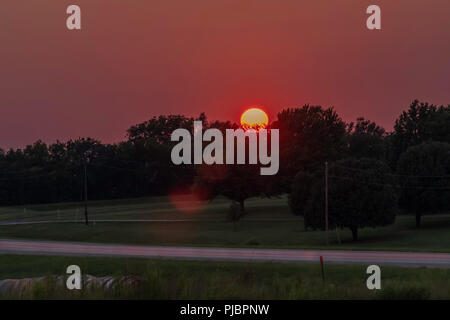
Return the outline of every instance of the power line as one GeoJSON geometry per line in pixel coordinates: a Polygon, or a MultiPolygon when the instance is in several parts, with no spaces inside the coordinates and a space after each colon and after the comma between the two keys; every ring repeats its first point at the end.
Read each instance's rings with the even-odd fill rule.
{"type": "MultiPolygon", "coordinates": [[[[391,176],[396,177],[402,177],[421,178],[449,178],[450,180],[450,175],[407,175],[388,173],[376,173],[379,175],[391,176]]],[[[372,173],[375,171],[371,170],[366,170],[364,169],[347,167],[339,165],[333,164],[334,167],[342,168],[347,170],[363,172],[368,173],[372,173]]]]}
{"type": "Polygon", "coordinates": [[[39,178],[52,176],[56,173],[55,172],[51,172],[47,174],[45,174],[34,176],[18,177],[0,178],[0,181],[4,181],[19,180],[28,180],[39,179],[39,178]]]}
{"type": "Polygon", "coordinates": [[[45,168],[39,168],[37,169],[28,169],[20,171],[9,171],[5,173],[6,172],[0,172],[0,175],[9,175],[24,174],[32,172],[34,173],[39,172],[45,170],[45,168]]]}
{"type": "Polygon", "coordinates": [[[370,185],[381,186],[389,186],[393,188],[402,189],[420,189],[441,190],[450,190],[450,187],[433,187],[420,185],[412,186],[401,186],[394,184],[384,183],[366,182],[359,180],[357,182],[355,178],[354,178],[338,176],[332,175],[328,175],[329,178],[345,180],[351,181],[360,184],[370,185]]]}

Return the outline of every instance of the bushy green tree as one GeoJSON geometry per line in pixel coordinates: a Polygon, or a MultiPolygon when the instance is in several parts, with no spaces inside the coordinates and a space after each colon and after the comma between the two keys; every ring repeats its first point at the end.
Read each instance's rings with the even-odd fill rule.
{"type": "MultiPolygon", "coordinates": [[[[353,239],[358,240],[358,229],[366,227],[373,227],[384,226],[394,223],[397,210],[397,195],[395,186],[396,182],[388,166],[383,162],[372,159],[360,158],[362,159],[345,159],[331,164],[329,168],[329,176],[328,197],[329,201],[328,212],[329,228],[349,228],[352,232],[353,239]]],[[[311,174],[301,172],[295,177],[291,193],[289,197],[289,205],[294,214],[303,216],[306,229],[325,229],[325,185],[324,170],[311,174]]]]}
{"type": "Polygon", "coordinates": [[[247,199],[252,197],[261,196],[264,192],[265,185],[261,181],[265,178],[260,176],[258,167],[254,165],[236,165],[203,165],[198,169],[195,184],[195,190],[204,199],[210,200],[219,195],[222,195],[239,204],[241,218],[245,213],[245,208],[244,204],[247,199]]]}
{"type": "Polygon", "coordinates": [[[280,170],[278,176],[279,184],[288,192],[293,178],[298,171],[302,170],[310,170],[315,167],[323,164],[326,160],[331,161],[339,159],[345,155],[346,149],[346,125],[333,108],[324,108],[320,106],[314,106],[306,105],[301,108],[293,108],[285,109],[278,113],[278,118],[270,127],[280,130],[280,170]]]}
{"type": "Polygon", "coordinates": [[[402,189],[400,200],[400,204],[405,211],[416,216],[416,226],[420,226],[422,215],[450,209],[450,144],[439,142],[427,142],[419,145],[410,147],[401,156],[398,162],[397,171],[400,177],[400,181],[402,189]]]}
{"type": "MultiPolygon", "coordinates": [[[[231,221],[236,222],[242,218],[246,213],[245,206],[245,202],[248,198],[255,197],[268,197],[280,194],[282,191],[278,186],[278,176],[262,176],[260,173],[260,164],[229,164],[225,165],[221,164],[205,165],[207,164],[196,167],[196,176],[194,182],[194,190],[197,195],[206,200],[210,200],[219,195],[224,196],[232,201],[229,217],[231,221]]],[[[225,134],[225,129],[236,129],[239,127],[233,123],[216,121],[208,124],[210,128],[216,128],[220,130],[225,134]]],[[[246,140],[246,159],[249,159],[249,152],[248,140],[246,140]]],[[[237,154],[236,144],[234,154],[237,154]]],[[[223,157],[226,158],[226,149],[223,157]]]]}
{"type": "Polygon", "coordinates": [[[390,155],[392,163],[395,167],[400,155],[410,147],[429,141],[437,141],[450,143],[450,106],[438,106],[424,102],[420,102],[415,99],[411,104],[408,110],[404,111],[395,122],[394,131],[390,138],[391,150],[390,155]]]}

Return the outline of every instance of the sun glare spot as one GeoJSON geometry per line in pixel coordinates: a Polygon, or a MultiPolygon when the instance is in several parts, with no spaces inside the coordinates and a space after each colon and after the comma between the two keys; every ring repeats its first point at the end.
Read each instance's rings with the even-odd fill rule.
{"type": "Polygon", "coordinates": [[[258,108],[251,108],[247,110],[241,115],[241,117],[240,122],[243,129],[246,130],[252,129],[257,130],[266,128],[268,124],[269,120],[267,115],[262,109],[258,108]]]}

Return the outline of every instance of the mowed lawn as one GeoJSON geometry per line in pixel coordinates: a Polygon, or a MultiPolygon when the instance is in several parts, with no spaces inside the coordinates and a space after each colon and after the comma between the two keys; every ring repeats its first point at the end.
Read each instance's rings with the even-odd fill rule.
{"type": "Polygon", "coordinates": [[[381,267],[382,290],[368,290],[366,286],[367,275],[365,266],[325,265],[325,281],[322,280],[319,264],[293,264],[261,262],[227,262],[162,260],[106,258],[0,255],[0,279],[19,279],[27,277],[53,276],[64,275],[67,266],[74,264],[80,266],[82,273],[97,276],[134,276],[141,280],[143,285],[131,288],[122,288],[115,290],[98,288],[69,291],[64,287],[59,287],[47,281],[18,296],[11,293],[0,293],[0,298],[73,299],[90,299],[115,298],[126,299],[291,299],[450,299],[450,269],[442,269],[381,267]]]}
{"type": "Polygon", "coordinates": [[[90,227],[83,224],[83,209],[80,203],[42,205],[23,207],[0,207],[0,222],[27,221],[50,221],[50,223],[15,225],[0,225],[0,238],[16,238],[113,243],[123,243],[148,245],[243,247],[268,248],[297,248],[375,250],[450,252],[450,215],[424,216],[422,228],[416,229],[413,216],[398,216],[395,225],[379,228],[365,228],[360,230],[360,240],[353,243],[349,229],[338,230],[342,243],[338,245],[336,230],[329,230],[330,246],[325,247],[325,233],[321,231],[305,231],[302,219],[291,214],[285,197],[272,199],[252,199],[246,202],[248,215],[235,226],[226,220],[229,203],[226,199],[220,198],[210,203],[202,203],[186,197],[171,199],[165,197],[93,202],[89,203],[90,227]]]}

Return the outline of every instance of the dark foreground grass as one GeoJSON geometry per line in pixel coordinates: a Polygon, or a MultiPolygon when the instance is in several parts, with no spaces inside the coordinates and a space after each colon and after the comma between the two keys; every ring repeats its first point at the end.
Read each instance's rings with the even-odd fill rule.
{"type": "Polygon", "coordinates": [[[450,299],[450,269],[404,268],[382,267],[382,290],[369,291],[366,286],[366,267],[360,266],[326,265],[326,282],[322,281],[319,265],[309,264],[222,262],[159,260],[113,258],[92,258],[0,255],[0,279],[49,276],[48,280],[39,283],[20,296],[8,294],[3,294],[0,298],[51,299],[267,299],[450,299]],[[79,265],[83,273],[98,276],[110,275],[115,276],[129,275],[136,276],[141,280],[137,285],[130,287],[118,287],[114,289],[105,289],[99,288],[70,291],[52,282],[52,276],[65,274],[65,269],[72,264],[79,265]]]}
{"type": "Polygon", "coordinates": [[[0,238],[17,238],[83,242],[117,243],[147,245],[198,246],[233,247],[276,248],[302,248],[325,249],[368,250],[450,252],[450,216],[428,216],[423,219],[423,225],[420,229],[416,229],[414,218],[410,217],[398,217],[395,225],[379,228],[366,228],[360,230],[360,239],[356,242],[352,241],[351,233],[345,229],[339,231],[342,241],[342,245],[337,243],[335,230],[330,231],[331,246],[325,247],[325,234],[321,231],[305,231],[301,219],[290,221],[258,221],[244,220],[238,223],[235,231],[231,222],[222,221],[166,222],[99,222],[88,227],[81,223],[59,223],[0,226],[0,238]]]}

